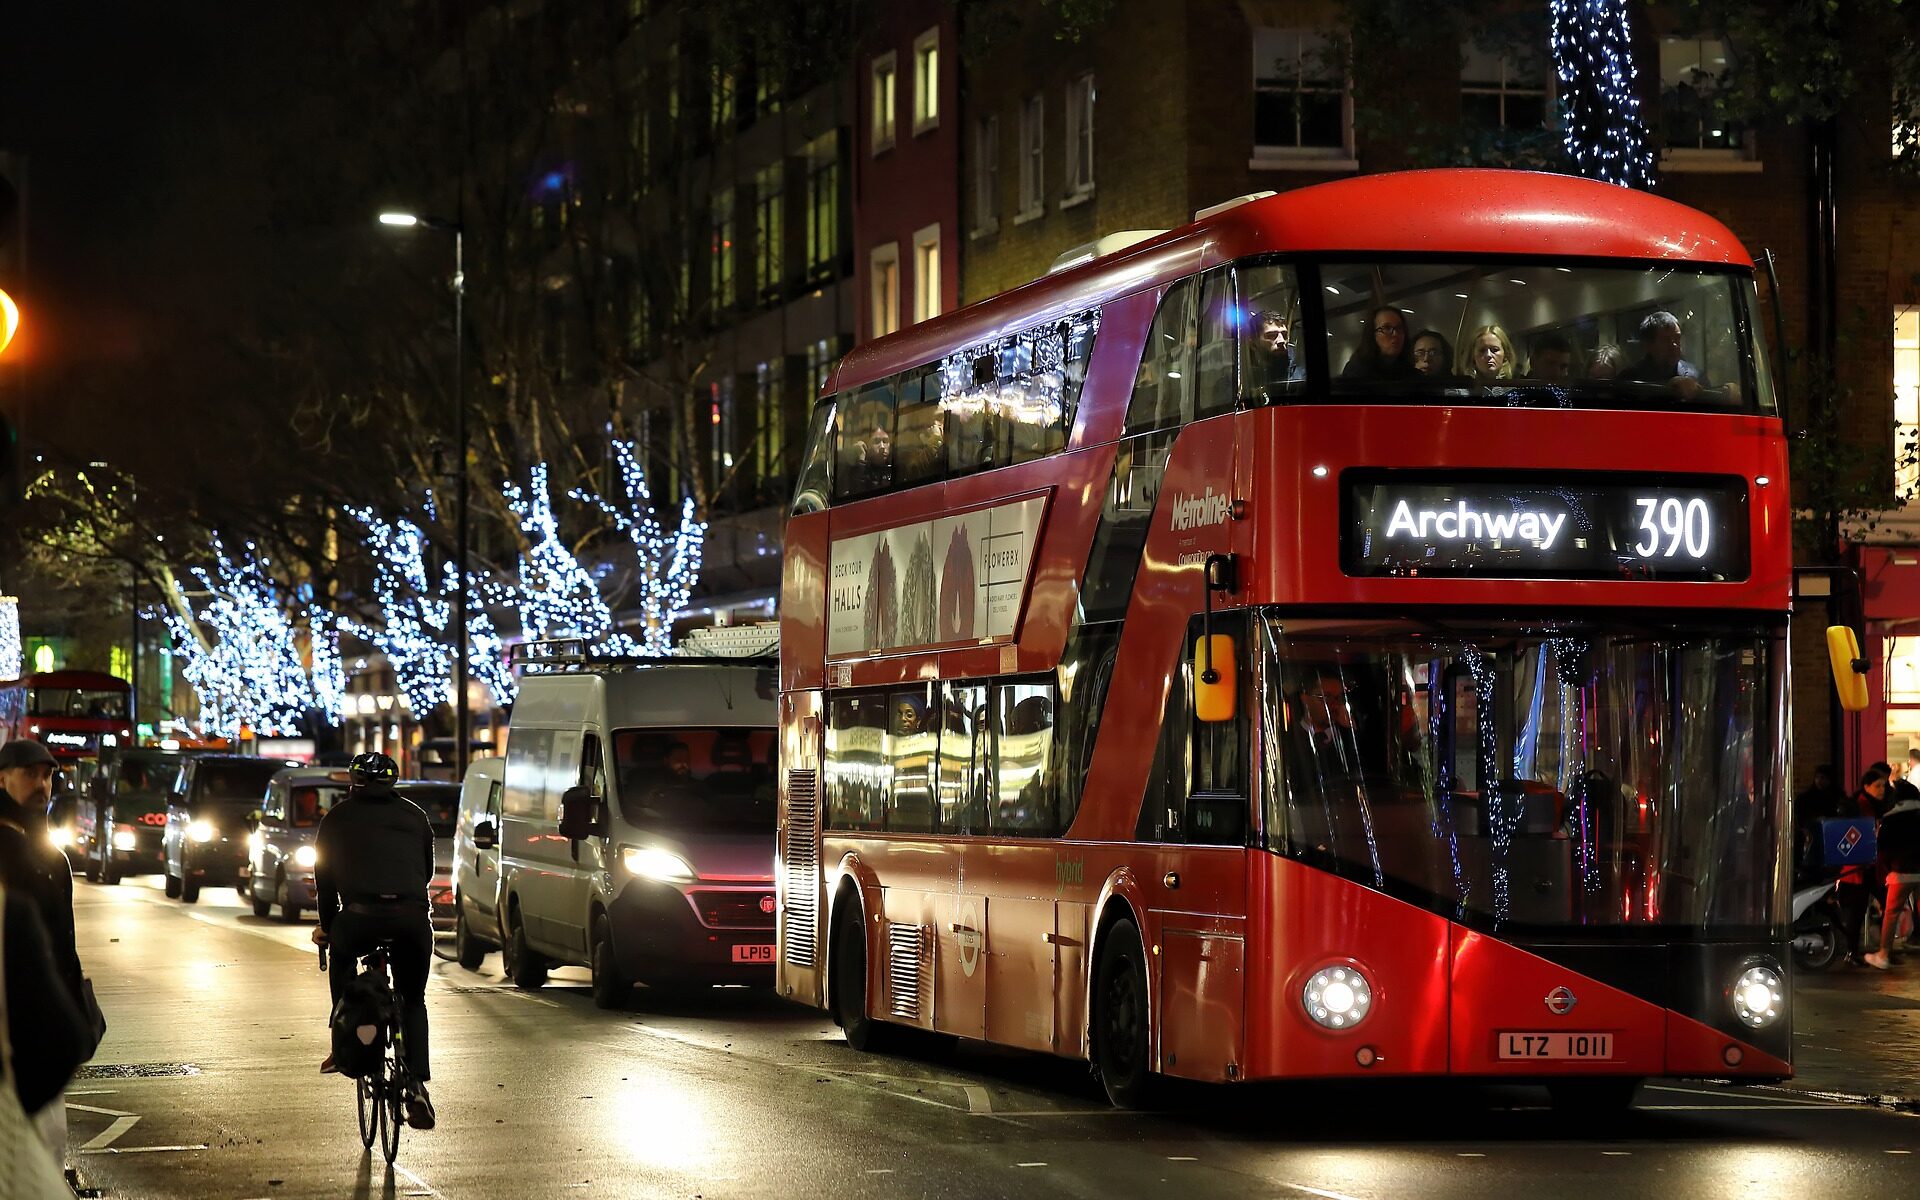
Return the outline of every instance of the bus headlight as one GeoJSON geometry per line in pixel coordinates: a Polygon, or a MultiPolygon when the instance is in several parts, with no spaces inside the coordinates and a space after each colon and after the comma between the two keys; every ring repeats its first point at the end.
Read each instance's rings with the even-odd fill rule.
{"type": "Polygon", "coordinates": [[[213,841],[217,835],[217,831],[211,822],[204,820],[195,820],[190,823],[187,830],[187,836],[195,843],[207,843],[213,841]]]}
{"type": "Polygon", "coordinates": [[[293,863],[297,868],[312,869],[317,861],[317,851],[315,846],[311,844],[305,844],[296,848],[292,856],[293,863]]]}
{"type": "Polygon", "coordinates": [[[636,876],[666,883],[680,884],[693,882],[697,876],[691,865],[679,855],[658,847],[629,847],[622,848],[622,862],[626,869],[636,876]]]}
{"type": "Polygon", "coordinates": [[[1370,1009],[1372,1000],[1370,984],[1361,972],[1351,967],[1336,966],[1320,969],[1307,981],[1302,993],[1302,1003],[1309,1017],[1325,1028],[1340,1030],[1351,1028],[1364,1019],[1370,1009]]]}
{"type": "Polygon", "coordinates": [[[116,851],[129,852],[136,850],[139,843],[135,831],[130,828],[120,828],[115,831],[112,838],[112,846],[116,851]]]}
{"type": "Polygon", "coordinates": [[[1732,989],[1732,1003],[1736,1016],[1745,1024],[1755,1029],[1764,1028],[1778,1019],[1784,1009],[1784,986],[1780,975],[1771,967],[1764,965],[1753,965],[1744,971],[1732,989]]]}

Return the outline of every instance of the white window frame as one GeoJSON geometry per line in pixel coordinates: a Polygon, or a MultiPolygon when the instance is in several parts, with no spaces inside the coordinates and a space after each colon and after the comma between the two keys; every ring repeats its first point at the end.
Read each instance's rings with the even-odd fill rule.
{"type": "Polygon", "coordinates": [[[1019,207],[1014,219],[1016,225],[1044,215],[1046,208],[1045,167],[1045,116],[1044,93],[1035,92],[1021,100],[1019,114],[1019,207]]]}
{"type": "MultiPolygon", "coordinates": [[[[1661,144],[1659,162],[1660,170],[1685,173],[1730,173],[1762,171],[1763,165],[1758,157],[1754,133],[1750,128],[1745,135],[1743,145],[1736,147],[1709,147],[1661,144]]],[[[1726,38],[1699,36],[1688,37],[1672,36],[1659,38],[1657,65],[1661,99],[1656,99],[1655,116],[1663,121],[1665,115],[1659,111],[1666,88],[1666,70],[1665,55],[1669,47],[1690,42],[1699,45],[1714,43],[1719,44],[1723,57],[1727,52],[1726,38]]]]}
{"type": "Polygon", "coordinates": [[[913,236],[913,324],[939,316],[943,311],[941,291],[941,227],[936,223],[916,231],[913,236]],[[933,271],[924,270],[930,260],[933,271]]]}
{"type": "MultiPolygon", "coordinates": [[[[1500,110],[1498,129],[1531,128],[1517,127],[1508,122],[1506,108],[1508,97],[1538,97],[1543,101],[1544,121],[1540,128],[1554,128],[1557,76],[1546,57],[1542,58],[1542,75],[1536,84],[1520,77],[1514,57],[1506,53],[1482,54],[1497,64],[1499,76],[1492,80],[1469,80],[1463,64],[1460,91],[1462,96],[1475,95],[1490,95],[1498,98],[1500,110]]],[[[1476,48],[1469,43],[1463,47],[1463,62],[1476,48]]]]}
{"type": "Polygon", "coordinates": [[[1069,82],[1065,92],[1065,168],[1066,184],[1062,208],[1082,202],[1091,196],[1095,189],[1094,159],[1095,113],[1096,92],[1094,74],[1089,72],[1069,82]]]}
{"type": "Polygon", "coordinates": [[[999,116],[996,112],[979,117],[974,126],[974,152],[973,167],[974,207],[972,235],[976,237],[997,232],[999,228],[1000,200],[999,190],[1000,142],[999,116]]]}
{"type": "Polygon", "coordinates": [[[868,296],[869,338],[879,338],[900,329],[900,256],[898,242],[890,242],[871,249],[869,257],[869,292],[868,296]]]}
{"type": "Polygon", "coordinates": [[[889,51],[876,57],[870,62],[869,81],[869,136],[871,153],[877,155],[893,147],[896,142],[898,119],[898,77],[896,52],[889,51]]]}
{"type": "Polygon", "coordinates": [[[914,87],[912,133],[917,136],[937,128],[940,122],[940,48],[939,27],[927,29],[913,42],[914,87]]]}
{"type": "Polygon", "coordinates": [[[1920,435],[1920,314],[1911,304],[1895,307],[1892,333],[1894,416],[1894,447],[1896,494],[1906,493],[1920,481],[1920,471],[1900,463],[1905,448],[1920,435]]]}
{"type": "MultiPolygon", "coordinates": [[[[1351,74],[1349,70],[1340,83],[1342,139],[1341,146],[1309,146],[1255,143],[1249,169],[1261,170],[1357,171],[1351,74]]],[[[1259,55],[1262,34],[1300,37],[1337,38],[1342,36],[1337,30],[1300,27],[1256,29],[1251,40],[1252,54],[1259,55]]],[[[1256,98],[1263,89],[1259,69],[1252,69],[1252,84],[1256,98]]],[[[1297,91],[1303,76],[1297,73],[1293,90],[1297,91]]]]}

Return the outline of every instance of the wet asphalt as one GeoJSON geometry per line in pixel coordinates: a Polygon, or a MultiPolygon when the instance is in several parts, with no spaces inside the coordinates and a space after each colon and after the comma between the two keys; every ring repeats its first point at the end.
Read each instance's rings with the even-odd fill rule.
{"type": "Polygon", "coordinates": [[[429,987],[438,1129],[405,1135],[394,1170],[359,1146],[351,1084],[316,1072],[325,1048],[326,988],[308,938],[312,923],[254,918],[230,889],[208,889],[194,907],[164,899],[154,878],[105,887],[76,881],[81,952],[111,1025],[104,1045],[68,1095],[75,1164],[105,1196],[224,1200],[420,1196],[452,1199],[528,1197],[1303,1197],[1342,1198],[1546,1196],[1736,1198],[1920,1195],[1920,1116],[1767,1088],[1734,1090],[1699,1082],[1650,1084],[1628,1116],[1591,1126],[1550,1111],[1537,1089],[1386,1084],[1179,1089],[1162,1113],[1112,1111],[1082,1064],[976,1048],[885,1058],[850,1052],[825,1017],[756,992],[722,990],[666,1003],[638,990],[626,1012],[595,1010],[582,972],[564,971],[537,994],[507,985],[494,954],[477,974],[437,960],[429,987]]]}

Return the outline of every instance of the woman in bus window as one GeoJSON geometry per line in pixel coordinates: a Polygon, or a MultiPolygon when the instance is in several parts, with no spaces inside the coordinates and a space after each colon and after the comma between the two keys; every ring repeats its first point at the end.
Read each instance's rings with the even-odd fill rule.
{"type": "Polygon", "coordinates": [[[1405,315],[1394,306],[1379,306],[1370,313],[1360,347],[1349,360],[1342,372],[1342,377],[1368,380],[1409,380],[1419,377],[1408,351],[1407,324],[1405,315]]]}
{"type": "Polygon", "coordinates": [[[1454,355],[1451,345],[1445,336],[1435,329],[1425,329],[1415,335],[1412,345],[1411,360],[1415,370],[1422,375],[1430,378],[1443,379],[1451,377],[1454,364],[1454,355]]]}
{"type": "Polygon", "coordinates": [[[1466,344],[1466,350],[1456,368],[1459,373],[1482,385],[1502,384],[1513,379],[1515,375],[1513,343],[1505,330],[1499,325],[1486,325],[1477,329],[1466,344]]]}

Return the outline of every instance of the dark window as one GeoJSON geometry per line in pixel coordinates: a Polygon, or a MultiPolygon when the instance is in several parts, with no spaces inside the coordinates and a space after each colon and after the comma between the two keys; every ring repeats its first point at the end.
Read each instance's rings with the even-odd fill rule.
{"type": "MultiPolygon", "coordinates": [[[[612,733],[615,790],[622,813],[630,823],[642,828],[771,833],[774,827],[774,768],[778,732],[762,728],[664,728],[621,729],[612,733]]],[[[604,762],[595,739],[589,739],[589,752],[583,756],[582,781],[599,796],[609,794],[604,762]]]]}
{"type": "Polygon", "coordinates": [[[836,408],[834,398],[828,397],[815,406],[810,420],[805,455],[797,480],[791,511],[793,515],[822,511],[828,506],[829,464],[832,448],[833,419],[836,408]]]}
{"type": "Polygon", "coordinates": [[[836,495],[843,498],[870,494],[890,487],[893,480],[893,450],[896,380],[889,378],[861,387],[841,404],[835,461],[834,490],[836,495]]]}
{"type": "Polygon", "coordinates": [[[1212,631],[1234,638],[1235,658],[1231,666],[1240,695],[1233,721],[1201,722],[1194,715],[1195,656],[1203,631],[1202,619],[1195,617],[1169,684],[1153,768],[1143,798],[1137,834],[1140,840],[1192,844],[1239,845],[1245,842],[1250,804],[1248,780],[1251,728],[1249,662],[1245,618],[1239,614],[1216,615],[1212,631]]]}
{"type": "Polygon", "coordinates": [[[894,479],[899,485],[908,486],[943,478],[946,472],[945,413],[941,403],[941,373],[937,365],[917,369],[903,375],[899,391],[893,454],[896,465],[894,479]]]}
{"type": "Polygon", "coordinates": [[[991,746],[987,731],[989,727],[988,688],[985,684],[953,683],[946,685],[939,760],[940,818],[942,830],[952,833],[980,833],[986,830],[986,814],[992,791],[991,746]]]}
{"type": "Polygon", "coordinates": [[[825,756],[827,800],[826,828],[845,830],[882,830],[888,796],[885,748],[887,724],[887,707],[885,695],[838,696],[831,701],[825,756]]]}
{"type": "Polygon", "coordinates": [[[1203,277],[1200,299],[1200,338],[1196,365],[1195,416],[1206,417],[1232,411],[1237,394],[1236,378],[1237,340],[1241,309],[1236,298],[1233,271],[1229,268],[1219,268],[1203,277]]]}
{"type": "Polygon", "coordinates": [[[994,685],[997,694],[995,739],[997,792],[990,822],[993,832],[1045,836],[1056,832],[1055,775],[1051,768],[1055,702],[1052,682],[1019,682],[994,685]]]}
{"type": "Polygon", "coordinates": [[[1054,764],[1059,782],[1058,805],[1058,830],[1063,834],[1071,827],[1079,806],[1087,773],[1091,768],[1099,720],[1103,711],[1116,660],[1121,624],[1117,621],[1075,625],[1064,650],[1057,675],[1060,700],[1055,728],[1054,764]]]}
{"type": "Polygon", "coordinates": [[[1081,596],[1081,619],[1089,622],[1124,618],[1164,472],[1177,430],[1169,430],[1129,437],[1118,445],[1113,469],[1087,565],[1081,596]]]}
{"type": "Polygon", "coordinates": [[[1183,425],[1192,419],[1192,392],[1195,352],[1198,343],[1196,280],[1186,278],[1173,284],[1163,297],[1148,337],[1130,401],[1125,428],[1129,434],[1183,425]]]}
{"type": "Polygon", "coordinates": [[[936,777],[940,737],[940,715],[933,685],[925,684],[891,693],[886,759],[892,784],[885,827],[891,832],[928,833],[937,832],[936,777]]]}

